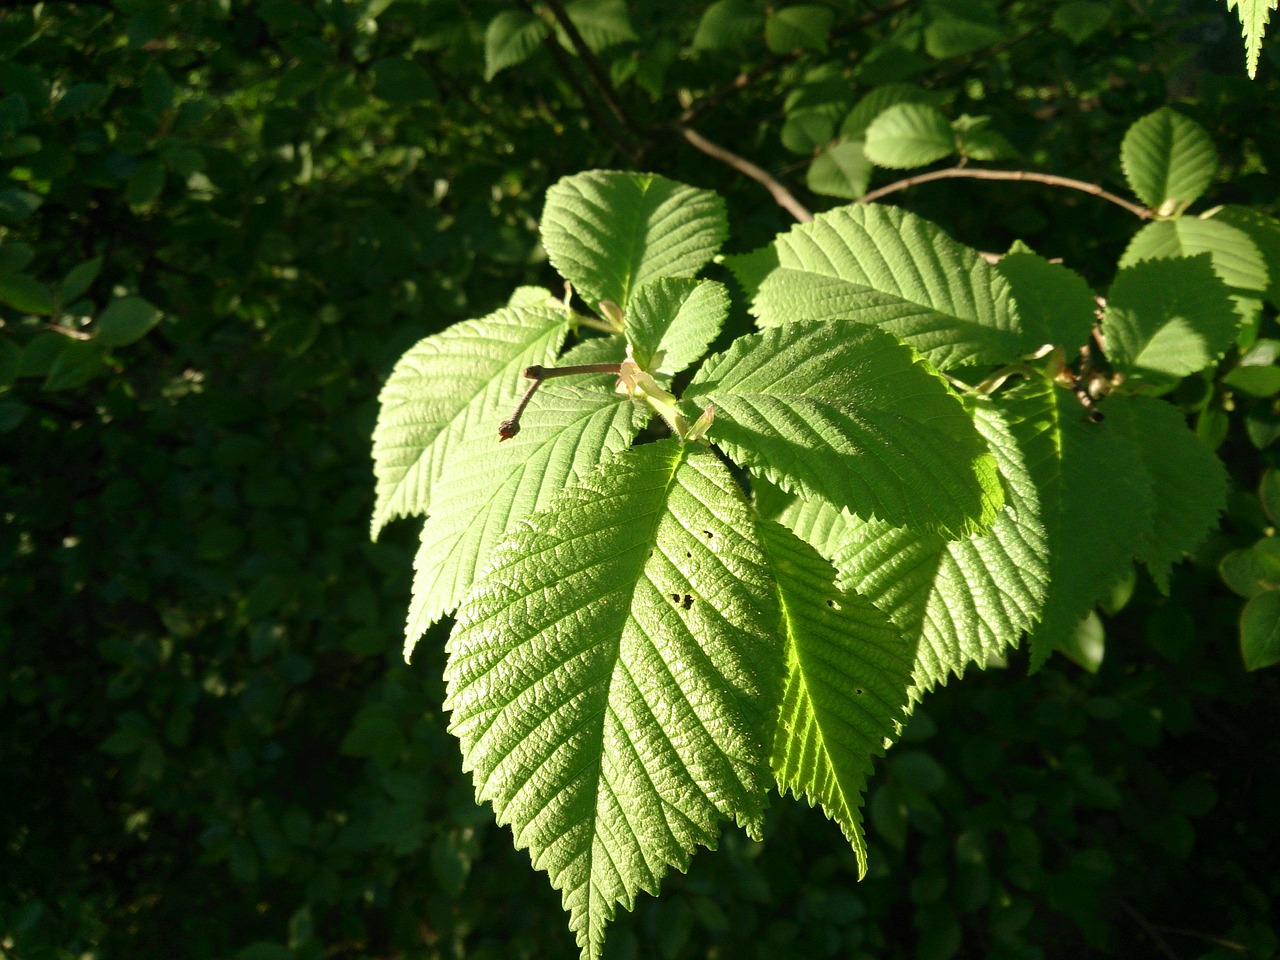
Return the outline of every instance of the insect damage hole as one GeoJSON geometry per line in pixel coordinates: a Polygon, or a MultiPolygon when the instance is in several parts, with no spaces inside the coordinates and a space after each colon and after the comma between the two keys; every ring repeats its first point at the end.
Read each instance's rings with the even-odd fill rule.
{"type": "Polygon", "coordinates": [[[838,610],[842,608],[839,602],[833,599],[829,599],[825,602],[829,608],[837,609],[838,610]]]}

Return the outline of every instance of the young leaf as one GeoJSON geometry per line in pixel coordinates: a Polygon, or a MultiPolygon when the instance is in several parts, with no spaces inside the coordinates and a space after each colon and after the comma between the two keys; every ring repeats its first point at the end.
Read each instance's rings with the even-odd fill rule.
{"type": "Polygon", "coordinates": [[[430,504],[433,484],[439,479],[451,449],[466,435],[496,435],[497,424],[507,417],[526,385],[520,373],[527,365],[551,363],[567,333],[569,319],[563,310],[528,307],[519,309],[503,308],[480,320],[464,321],[419,342],[398,361],[379,396],[381,406],[373,437],[374,470],[378,483],[371,533],[375,537],[387,522],[397,517],[425,514],[430,504]]]}
{"type": "Polygon", "coordinates": [[[595,53],[617,44],[637,40],[636,35],[632,27],[624,0],[574,0],[566,5],[565,10],[589,48],[595,53]]]}
{"type": "Polygon", "coordinates": [[[671,278],[662,278],[642,285],[636,289],[625,319],[627,337],[633,349],[633,357],[642,369],[653,373],[674,374],[686,368],[703,357],[710,343],[714,340],[729,312],[730,303],[727,289],[718,282],[671,278]]]}
{"type": "Polygon", "coordinates": [[[841,136],[851,140],[864,140],[867,129],[874,120],[887,109],[898,104],[924,104],[936,106],[939,100],[938,95],[911,84],[893,83],[874,88],[855,105],[843,122],[839,132],[841,136]]]}
{"type": "Polygon", "coordinates": [[[765,732],[771,730],[784,676],[775,595],[753,514],[728,470],[714,455],[670,439],[629,450],[522,522],[494,552],[489,570],[462,606],[449,646],[447,707],[480,801],[492,801],[499,823],[511,823],[517,848],[529,848],[535,866],[546,871],[561,894],[584,957],[599,958],[606,924],[620,903],[630,909],[639,890],[654,892],[668,866],[685,869],[697,845],[715,845],[722,822],[732,820],[758,834],[770,778],[765,732]]]}
{"type": "Polygon", "coordinates": [[[1065,347],[1068,352],[1088,341],[1094,321],[1096,302],[1093,292],[1083,277],[1061,264],[1051,262],[1033,253],[1015,252],[1002,257],[994,267],[1008,282],[1028,339],[1065,347]]]}
{"type": "Polygon", "coordinates": [[[1277,8],[1277,0],[1226,0],[1227,10],[1236,10],[1242,25],[1242,35],[1245,40],[1247,64],[1247,73],[1250,79],[1255,79],[1260,52],[1261,43],[1272,11],[1277,8]]]}
{"type": "Polygon", "coordinates": [[[1119,430],[1106,421],[1091,423],[1074,394],[1047,381],[1035,381],[997,398],[997,407],[1011,420],[1043,433],[1044,440],[1027,457],[1027,466],[1039,494],[1049,550],[1049,580],[1039,624],[1030,632],[1031,669],[1038,669],[1058,645],[1067,641],[1098,600],[1130,569],[1132,559],[1150,539],[1155,507],[1152,481],[1136,449],[1119,430]]]}
{"type": "Polygon", "coordinates": [[[765,519],[758,528],[775,580],[785,639],[788,673],[770,760],[781,792],[806,797],[839,824],[858,857],[860,877],[866,874],[866,846],[862,831],[862,797],[872,760],[903,719],[912,658],[912,645],[864,598],[835,588],[835,569],[810,546],[782,525],[765,519]]]}
{"type": "Polygon", "coordinates": [[[533,14],[523,10],[509,10],[498,14],[489,23],[485,32],[485,80],[490,81],[500,71],[517,65],[528,59],[538,47],[549,29],[542,20],[533,14]]]}
{"type": "Polygon", "coordinates": [[[1214,271],[1209,253],[1184,258],[1145,260],[1120,270],[1109,293],[1102,324],[1108,357],[1118,369],[1139,375],[1182,377],[1200,371],[1220,358],[1234,340],[1239,322],[1226,286],[1214,271]]]}
{"type": "Polygon", "coordinates": [[[691,277],[710,261],[728,234],[724,201],[712,191],[701,190],[654,175],[603,171],[592,171],[564,178],[548,190],[541,226],[542,241],[552,264],[592,307],[606,299],[625,309],[635,288],[657,277],[691,277]]]}
{"type": "Polygon", "coordinates": [[[956,537],[987,528],[1003,501],[995,463],[960,402],[942,380],[892,335],[872,327],[808,322],[793,324],[740,338],[727,352],[708,359],[685,391],[685,398],[714,405],[718,414],[710,437],[741,465],[804,497],[821,496],[864,517],[875,516],[895,524],[935,529],[956,537]]]}
{"type": "Polygon", "coordinates": [[[1212,140],[1200,125],[1167,107],[1163,107],[1131,124],[1121,144],[1121,160],[1125,175],[1135,194],[1151,208],[1171,213],[1184,208],[1198,198],[1212,182],[1219,161],[1212,140]]]}
{"type": "Polygon", "coordinates": [[[926,104],[902,103],[890,107],[881,113],[867,128],[865,138],[865,151],[868,158],[877,165],[897,169],[908,169],[927,165],[954,153],[957,147],[950,123],[937,108],[926,104]]]}
{"type": "Polygon", "coordinates": [[[834,22],[835,14],[830,8],[815,4],[802,4],[782,7],[773,12],[766,24],[766,42],[770,50],[778,54],[786,54],[798,50],[826,51],[828,35],[834,22]]]}
{"type": "Polygon", "coordinates": [[[911,697],[914,702],[953,675],[962,677],[969,662],[982,667],[1014,646],[1039,616],[1049,582],[1049,546],[1041,517],[1040,496],[1025,461],[1045,457],[1047,438],[1039,422],[1003,415],[988,401],[974,407],[975,424],[994,454],[1005,484],[1006,502],[990,531],[978,536],[948,541],[938,535],[845,516],[843,531],[831,557],[841,572],[840,585],[864,595],[892,620],[915,649],[911,697]]]}
{"type": "Polygon", "coordinates": [[[455,446],[434,489],[431,510],[421,533],[421,545],[414,562],[415,574],[406,630],[405,659],[428,627],[457,606],[483,570],[495,545],[516,521],[544,507],[570,483],[582,479],[603,460],[627,447],[648,418],[644,407],[614,392],[543,386],[525,415],[526,424],[516,436],[500,444],[495,433],[470,436],[455,446]]]}
{"type": "Polygon", "coordinates": [[[763,13],[749,0],[718,0],[706,9],[702,16],[692,42],[693,50],[727,49],[739,46],[759,37],[763,31],[763,13]]]}
{"type": "Polygon", "coordinates": [[[1204,253],[1210,253],[1215,271],[1231,289],[1236,311],[1244,323],[1256,318],[1268,288],[1269,272],[1263,256],[1248,234],[1223,220],[1183,217],[1176,220],[1150,223],[1137,232],[1120,259],[1119,266],[1123,268],[1144,260],[1167,258],[1191,257],[1204,253]]]}
{"type": "Polygon", "coordinates": [[[859,140],[837,142],[821,152],[811,163],[806,174],[806,183],[810,190],[819,194],[849,199],[855,199],[865,194],[873,169],[871,162],[865,155],[863,142],[859,140]]]}
{"type": "Polygon", "coordinates": [[[775,252],[777,266],[759,279],[768,263],[762,251],[735,259],[730,266],[749,275],[739,278],[757,285],[752,308],[760,326],[770,327],[801,320],[836,320],[881,326],[909,344],[940,369],[973,362],[1008,363],[1043,342],[1024,331],[1007,281],[973,250],[954,241],[938,227],[897,207],[858,205],[832,210],[779,236],[768,249],[775,252]]]}
{"type": "Polygon", "coordinates": [[[1105,403],[1106,417],[1138,452],[1153,483],[1155,513],[1149,537],[1136,554],[1148,567],[1161,592],[1169,593],[1169,569],[1207,536],[1227,502],[1228,477],[1223,465],[1189,428],[1181,412],[1165,401],[1143,396],[1113,395],[1105,403]]]}

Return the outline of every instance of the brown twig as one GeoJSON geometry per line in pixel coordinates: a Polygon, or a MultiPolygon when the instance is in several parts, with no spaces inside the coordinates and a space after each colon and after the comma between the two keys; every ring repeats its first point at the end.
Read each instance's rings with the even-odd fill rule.
{"type": "Polygon", "coordinates": [[[512,416],[499,425],[499,442],[512,438],[519,433],[521,416],[538,388],[545,380],[559,377],[597,373],[620,373],[621,363],[595,363],[591,364],[568,365],[560,367],[547,367],[540,365],[532,365],[524,368],[522,375],[532,381],[521,398],[512,416]]]}
{"type": "Polygon", "coordinates": [[[691,145],[706,154],[725,163],[766,187],[776,202],[790,213],[798,222],[810,222],[813,218],[812,213],[797,200],[789,190],[763,169],[731,151],[710,141],[693,128],[678,123],[675,128],[691,145]]]}
{"type": "Polygon", "coordinates": [[[1031,182],[1077,190],[1101,198],[1121,207],[1143,221],[1155,217],[1155,211],[1124,199],[1104,189],[1100,185],[1062,176],[1031,171],[1010,171],[956,167],[924,173],[893,182],[863,195],[858,202],[869,203],[896,192],[918,185],[934,181],[949,179],[973,179],[995,181],[1018,181],[1031,182]]]}
{"type": "Polygon", "coordinates": [[[608,74],[599,60],[589,46],[559,0],[542,0],[571,43],[577,53],[598,85],[600,97],[611,112],[622,126],[643,141],[645,137],[644,132],[625,110],[608,74]]]}

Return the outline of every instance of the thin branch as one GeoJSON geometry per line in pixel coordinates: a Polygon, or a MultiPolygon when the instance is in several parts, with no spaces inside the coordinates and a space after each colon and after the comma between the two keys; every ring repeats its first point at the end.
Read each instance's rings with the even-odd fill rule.
{"type": "MultiPolygon", "coordinates": [[[[599,109],[594,98],[581,83],[569,59],[554,36],[549,34],[541,41],[556,63],[557,67],[578,98],[596,126],[602,130],[614,129],[618,132],[617,143],[634,163],[638,165],[640,160],[640,151],[625,126],[617,127],[599,109]]],[[[532,8],[524,4],[531,13],[532,8]]]]}
{"type": "Polygon", "coordinates": [[[566,35],[577,53],[598,85],[600,97],[622,126],[643,141],[645,137],[644,132],[626,112],[607,72],[587,43],[559,0],[542,0],[566,35]]]}
{"type": "Polygon", "coordinates": [[[920,184],[947,179],[973,179],[995,181],[1025,181],[1077,190],[1101,198],[1121,207],[1143,221],[1155,217],[1155,211],[1124,199],[1106,190],[1100,185],[1062,176],[1031,171],[1012,171],[966,168],[957,167],[934,171],[906,178],[869,192],[861,197],[858,202],[869,203],[891,194],[920,184]]]}
{"type": "Polygon", "coordinates": [[[1118,902],[1122,909],[1133,919],[1161,953],[1171,960],[1179,960],[1178,956],[1153,925],[1137,910],[1121,897],[1118,902]]]}
{"type": "Polygon", "coordinates": [[[520,418],[540,385],[546,380],[558,377],[598,373],[607,373],[618,374],[621,370],[621,363],[595,363],[591,364],[568,365],[559,367],[547,367],[540,365],[532,365],[524,368],[522,375],[532,381],[521,398],[512,416],[499,425],[499,442],[512,438],[520,432],[520,418]]]}
{"type": "Polygon", "coordinates": [[[694,129],[678,123],[675,127],[689,143],[702,152],[725,163],[766,187],[778,204],[789,212],[798,222],[810,222],[813,218],[812,213],[800,203],[789,190],[763,169],[740,156],[708,140],[694,129]]]}

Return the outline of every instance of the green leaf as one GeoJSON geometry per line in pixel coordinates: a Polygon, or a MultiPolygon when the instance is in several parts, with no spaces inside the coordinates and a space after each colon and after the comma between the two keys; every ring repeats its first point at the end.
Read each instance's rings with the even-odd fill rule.
{"type": "Polygon", "coordinates": [[[76,266],[62,280],[58,289],[58,297],[60,302],[65,305],[69,304],[80,298],[90,287],[99,274],[103,261],[103,257],[95,257],[76,266]]]}
{"type": "Polygon", "coordinates": [[[1228,478],[1222,463],[1188,427],[1181,411],[1163,400],[1140,396],[1112,395],[1104,403],[1107,422],[1114,425],[1139,454],[1152,482],[1154,509],[1152,528],[1146,541],[1135,554],[1145,563],[1160,590],[1168,595],[1170,568],[1206,538],[1226,505],[1228,478]]]}
{"type": "Polygon", "coordinates": [[[103,104],[111,94],[111,88],[102,83],[77,83],[68,88],[65,93],[53,107],[53,116],[57,119],[64,119],[93,111],[103,104]]]}
{"type": "Polygon", "coordinates": [[[1214,270],[1230,288],[1236,311],[1243,323],[1251,322],[1259,312],[1269,284],[1270,272],[1261,252],[1247,233],[1224,220],[1183,217],[1175,220],[1154,222],[1143,227],[1134,237],[1120,259],[1119,266],[1123,268],[1148,259],[1191,257],[1207,252],[1211,256],[1214,270]]]}
{"type": "Polygon", "coordinates": [[[118,347],[133,343],[145,336],[161,320],[161,312],[145,298],[133,296],[116,299],[105,308],[95,322],[93,330],[95,340],[106,347],[118,347]]]}
{"type": "Polygon", "coordinates": [[[1242,36],[1245,41],[1247,68],[1247,73],[1250,79],[1255,79],[1260,52],[1261,44],[1272,10],[1277,9],[1277,0],[1226,0],[1227,10],[1236,10],[1242,25],[1242,36]]]}
{"type": "Polygon", "coordinates": [[[1089,340],[1095,317],[1096,302],[1093,292],[1083,277],[1061,264],[1053,263],[1031,252],[1013,252],[1001,258],[995,265],[995,269],[1008,282],[1029,342],[1033,340],[1066,348],[1069,353],[1089,340]]]}
{"type": "Polygon", "coordinates": [[[1251,598],[1263,592],[1280,590],[1280,541],[1273,537],[1263,537],[1249,548],[1229,552],[1219,562],[1219,574],[1226,585],[1242,597],[1251,598]]]}
{"type": "Polygon", "coordinates": [[[835,14],[830,8],[815,4],[803,4],[779,8],[767,20],[765,27],[766,42],[771,52],[783,54],[798,50],[811,50],[824,53],[827,48],[827,39],[834,22],[835,14]]]}
{"type": "Polygon", "coordinates": [[[1096,611],[1091,610],[1069,635],[1058,645],[1057,650],[1088,673],[1097,674],[1105,655],[1105,629],[1101,620],[1096,611]]]}
{"type": "Polygon", "coordinates": [[[163,162],[155,157],[143,162],[129,177],[125,190],[126,201],[133,207],[145,207],[157,200],[163,191],[166,178],[166,171],[163,162]]]}
{"type": "Polygon", "coordinates": [[[0,190],[0,223],[15,223],[24,219],[36,211],[43,204],[43,198],[36,194],[29,191],[16,188],[0,190]]]}
{"type": "Polygon", "coordinates": [[[1077,46],[1085,41],[1108,23],[1112,15],[1111,9],[1108,5],[1090,0],[1071,0],[1056,7],[1053,14],[1051,24],[1053,28],[1064,34],[1077,46]]]}
{"type": "Polygon", "coordinates": [[[789,115],[780,132],[780,138],[783,146],[793,153],[804,155],[810,155],[816,150],[828,144],[833,137],[835,126],[834,120],[827,111],[819,109],[806,109],[789,115]]]}
{"type": "Polygon", "coordinates": [[[499,824],[511,823],[517,848],[529,848],[533,862],[560,891],[584,957],[599,958],[606,926],[620,903],[630,910],[638,890],[654,891],[669,865],[684,871],[697,845],[715,845],[723,822],[731,819],[758,836],[770,779],[767,738],[780,697],[784,666],[773,587],[752,514],[729,471],[714,455],[668,440],[628,450],[525,521],[494,551],[488,572],[462,607],[448,646],[446,705],[480,801],[492,801],[499,824]],[[547,563],[550,553],[572,559],[572,564],[547,563]]]}
{"type": "Polygon", "coordinates": [[[876,118],[887,109],[898,104],[919,104],[937,106],[939,99],[938,95],[911,84],[896,83],[875,87],[857,103],[846,117],[839,132],[841,136],[851,140],[864,140],[867,129],[876,118]]]}
{"type": "Polygon", "coordinates": [[[1265,668],[1280,663],[1280,592],[1267,591],[1257,595],[1247,602],[1241,614],[1240,627],[1241,650],[1246,669],[1251,671],[1265,668]]]}
{"type": "Polygon", "coordinates": [[[497,15],[489,23],[485,32],[485,80],[490,81],[500,71],[517,65],[527,60],[539,46],[549,30],[546,25],[538,16],[523,10],[508,10],[497,15]]]}
{"type": "Polygon", "coordinates": [[[867,854],[861,811],[866,780],[872,769],[872,760],[903,719],[913,648],[875,607],[858,595],[835,588],[835,569],[810,546],[777,522],[762,520],[758,530],[775,580],[786,645],[787,677],[770,761],[781,793],[788,790],[821,806],[828,817],[838,822],[858,857],[860,878],[867,873],[867,854]]]}
{"type": "Polygon", "coordinates": [[[1195,122],[1167,107],[1163,107],[1131,124],[1120,147],[1122,167],[1132,190],[1147,206],[1167,214],[1181,210],[1197,199],[1212,182],[1218,163],[1216,150],[1207,132],[1195,122]]]}
{"type": "Polygon", "coordinates": [[[865,194],[873,171],[873,166],[865,155],[863,142],[858,140],[837,143],[822,151],[813,161],[806,172],[806,184],[810,190],[821,195],[855,199],[865,194]]]}
{"type": "Polygon", "coordinates": [[[469,437],[454,447],[435,486],[430,512],[421,533],[421,545],[414,562],[415,574],[406,630],[405,657],[408,661],[415,644],[431,624],[455,609],[486,565],[496,543],[519,520],[543,508],[570,483],[581,480],[604,459],[626,448],[647,419],[646,408],[613,392],[543,386],[525,413],[519,434],[501,443],[495,433],[469,437]]]}
{"type": "Polygon", "coordinates": [[[1273,306],[1280,306],[1280,220],[1250,208],[1229,205],[1224,207],[1215,214],[1213,221],[1224,223],[1245,233],[1257,248],[1262,256],[1268,275],[1266,298],[1273,306]]]}
{"type": "MultiPolygon", "coordinates": [[[[953,127],[957,143],[957,148],[962,157],[981,162],[986,162],[1011,158],[1018,156],[1018,151],[1004,135],[983,125],[965,126],[957,122],[953,127]]],[[[976,119],[990,120],[984,117],[976,119]]]]}
{"type": "Polygon", "coordinates": [[[845,514],[831,557],[841,573],[839,584],[865,596],[894,621],[914,650],[912,701],[954,676],[962,676],[970,662],[982,668],[1014,647],[1039,616],[1049,582],[1049,546],[1041,516],[1040,495],[1025,462],[1046,457],[1048,439],[1039,420],[1002,415],[989,401],[974,406],[975,423],[997,461],[1007,500],[991,529],[983,535],[949,541],[939,535],[858,519],[845,514]]]}
{"type": "Polygon", "coordinates": [[[693,50],[714,50],[735,48],[759,37],[763,30],[763,14],[750,0],[718,0],[706,9],[700,20],[692,42],[693,50]]]}
{"type": "Polygon", "coordinates": [[[565,10],[589,48],[597,53],[617,44],[637,40],[636,35],[631,25],[624,0],[576,0],[566,5],[565,10]]]}
{"type": "Polygon", "coordinates": [[[509,417],[528,383],[520,375],[527,365],[552,363],[563,341],[570,321],[563,310],[531,307],[516,309],[504,308],[479,320],[465,321],[419,342],[399,360],[379,395],[380,411],[374,433],[374,470],[378,483],[372,530],[374,538],[388,521],[397,517],[426,514],[431,501],[431,492],[452,450],[465,435],[496,436],[499,423],[509,417]]]}
{"type": "Polygon", "coordinates": [[[1214,271],[1209,253],[1184,258],[1146,260],[1120,269],[1110,291],[1102,323],[1108,357],[1117,368],[1129,374],[1181,377],[1197,372],[1217,361],[1234,340],[1239,322],[1226,286],[1214,271]]]}
{"type": "Polygon", "coordinates": [[[935,59],[942,60],[963,56],[989,47],[1004,39],[1001,17],[994,5],[983,0],[929,0],[926,6],[927,22],[924,33],[926,53],[935,59]]]}
{"type": "Polygon", "coordinates": [[[865,151],[869,159],[878,165],[898,169],[908,169],[927,165],[952,154],[956,149],[955,137],[949,121],[937,108],[927,104],[901,103],[885,109],[867,128],[865,138],[865,151]]]}
{"type": "Polygon", "coordinates": [[[64,347],[60,350],[50,366],[42,388],[51,391],[81,387],[98,375],[103,368],[103,360],[104,350],[101,344],[92,341],[80,340],[68,340],[64,347]]]}
{"type": "Polygon", "coordinates": [[[35,256],[35,249],[29,244],[19,241],[11,241],[0,244],[0,274],[20,272],[30,265],[35,256]]]}
{"type": "Polygon", "coordinates": [[[1264,473],[1259,483],[1258,496],[1265,513],[1272,524],[1280,524],[1280,469],[1268,468],[1264,473]]]}
{"type": "Polygon", "coordinates": [[[691,277],[710,261],[728,234],[724,201],[710,190],[701,190],[651,174],[593,171],[563,178],[548,191],[541,226],[542,241],[552,264],[593,307],[607,299],[625,308],[634,288],[658,277],[691,277]]]}
{"type": "MultiPolygon", "coordinates": [[[[1024,332],[1008,283],[974,250],[957,243],[936,226],[899,208],[868,204],[838,208],[780,235],[771,247],[778,263],[758,285],[752,309],[762,327],[802,320],[838,320],[881,326],[906,342],[941,369],[974,362],[1005,363],[1042,344],[1039,338],[1024,332]]],[[[769,261],[761,258],[752,271],[759,276],[769,261]]],[[[730,265],[737,270],[752,262],[740,257],[730,265]]]]}
{"type": "Polygon", "coordinates": [[[528,285],[517,287],[508,299],[506,306],[515,309],[526,307],[547,307],[558,306],[560,302],[548,289],[539,286],[528,285]]]}
{"type": "Polygon", "coordinates": [[[1034,454],[1027,455],[1027,466],[1041,498],[1041,516],[1048,540],[1050,562],[1048,588],[1039,623],[1030,633],[1031,669],[1041,666],[1054,649],[1067,642],[1091,609],[1130,568],[1133,556],[1149,543],[1155,509],[1152,481],[1137,450],[1118,429],[1105,420],[1092,424],[1073,392],[1046,381],[1035,381],[997,398],[997,406],[1009,418],[1032,425],[1044,435],[1034,454]]]}
{"type": "Polygon", "coordinates": [[[1003,500],[994,461],[961,404],[943,380],[892,335],[871,327],[805,322],[739,338],[727,352],[707,359],[685,392],[686,399],[715,405],[717,418],[709,436],[736,461],[790,491],[805,497],[821,496],[864,517],[875,516],[895,524],[936,529],[957,536],[989,527],[1003,500]]]}
{"type": "Polygon", "coordinates": [[[631,344],[635,361],[646,371],[671,375],[683,370],[702,358],[728,316],[730,303],[727,289],[718,282],[671,278],[661,278],[639,286],[625,314],[626,337],[631,344]]]}
{"type": "Polygon", "coordinates": [[[54,298],[48,287],[28,275],[18,273],[0,274],[0,302],[8,305],[24,313],[48,316],[55,312],[54,298]]]}

